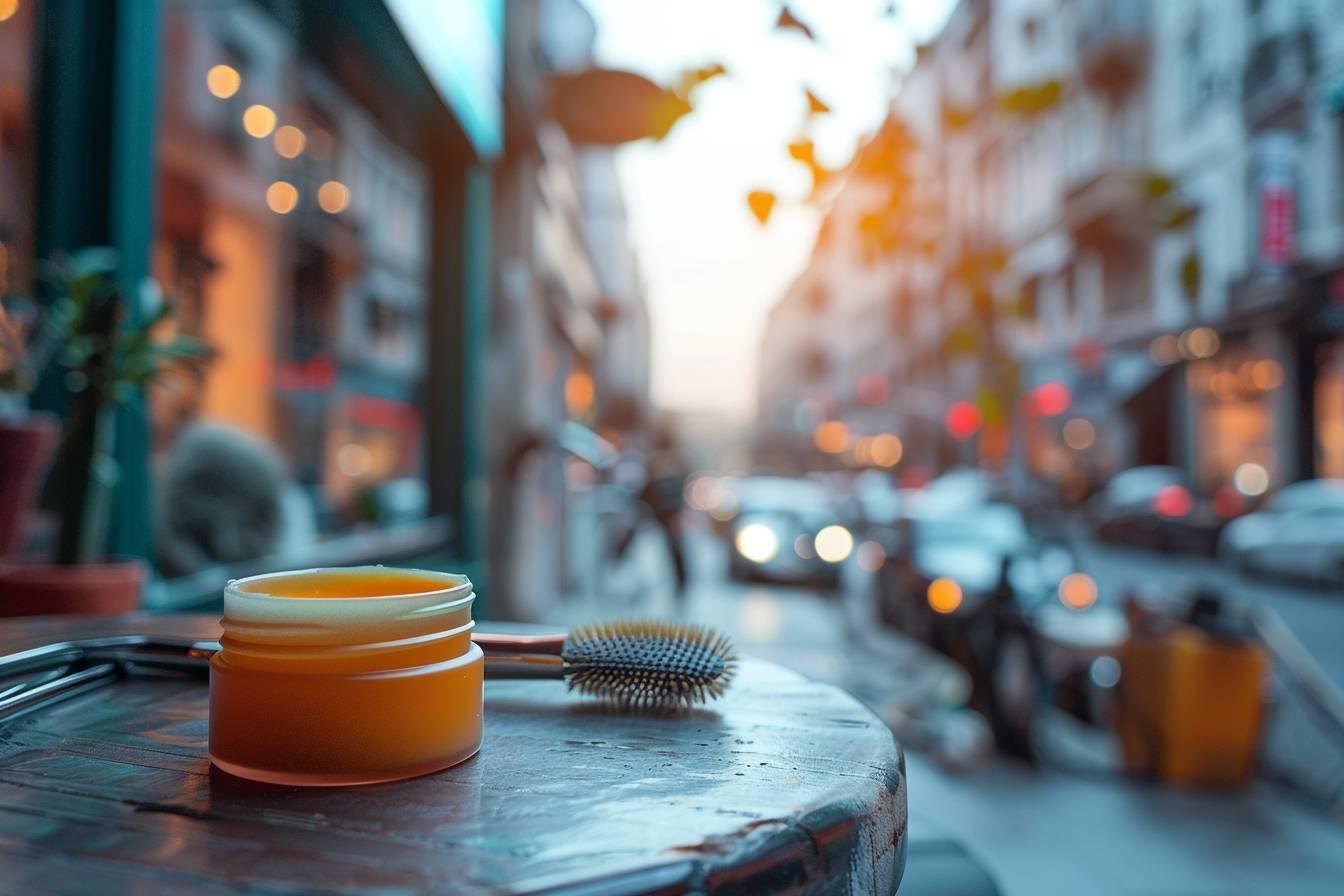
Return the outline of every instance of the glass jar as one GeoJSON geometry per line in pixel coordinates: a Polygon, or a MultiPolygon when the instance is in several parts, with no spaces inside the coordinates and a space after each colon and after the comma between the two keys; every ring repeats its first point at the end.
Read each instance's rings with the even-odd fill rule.
{"type": "Polygon", "coordinates": [[[221,650],[211,659],[209,751],[212,762],[226,773],[273,784],[330,786],[374,783],[418,776],[455,765],[478,752],[482,732],[483,651],[471,641],[473,589],[465,575],[371,567],[284,572],[231,581],[225,589],[221,650]]]}

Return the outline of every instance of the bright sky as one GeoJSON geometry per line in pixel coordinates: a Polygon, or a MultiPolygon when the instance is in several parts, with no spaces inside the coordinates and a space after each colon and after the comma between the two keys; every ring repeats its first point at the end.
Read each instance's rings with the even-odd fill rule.
{"type": "Polygon", "coordinates": [[[894,66],[906,67],[912,59],[912,37],[923,41],[939,28],[956,0],[898,0],[899,15],[885,16],[890,0],[794,0],[791,7],[818,35],[814,45],[793,31],[775,31],[779,0],[584,0],[599,24],[598,63],[635,70],[669,86],[685,68],[722,62],[730,73],[705,85],[697,94],[697,108],[661,143],[644,142],[620,150],[619,165],[631,218],[632,236],[648,288],[653,330],[654,401],[666,409],[724,412],[743,419],[755,412],[757,358],[766,314],[802,267],[810,252],[818,222],[818,210],[796,203],[810,186],[806,170],[787,156],[786,145],[797,135],[804,118],[803,86],[810,86],[835,112],[818,120],[814,133],[819,160],[833,166],[845,163],[860,136],[873,130],[885,113],[894,66]],[[767,188],[784,197],[766,228],[759,226],[746,206],[747,192],[767,188]]]}

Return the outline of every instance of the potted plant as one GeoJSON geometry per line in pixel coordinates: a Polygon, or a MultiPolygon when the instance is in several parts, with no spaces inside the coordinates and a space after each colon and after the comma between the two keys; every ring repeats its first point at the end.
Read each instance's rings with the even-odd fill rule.
{"type": "Polygon", "coordinates": [[[111,495],[118,473],[114,454],[117,406],[141,391],[165,366],[183,359],[204,356],[205,345],[185,335],[165,341],[155,340],[155,331],[172,313],[151,280],[127,296],[117,286],[115,251],[91,247],[48,265],[49,298],[30,338],[34,357],[47,357],[70,397],[52,464],[48,499],[54,503],[59,524],[53,556],[49,563],[9,562],[0,565],[0,615],[128,612],[138,606],[145,573],[139,560],[113,561],[103,556],[111,495]]]}

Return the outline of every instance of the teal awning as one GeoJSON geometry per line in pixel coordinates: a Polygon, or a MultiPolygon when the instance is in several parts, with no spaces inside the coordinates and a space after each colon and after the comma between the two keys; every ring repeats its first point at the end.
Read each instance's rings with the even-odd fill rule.
{"type": "Polygon", "coordinates": [[[496,156],[502,146],[502,113],[504,0],[384,0],[388,9],[430,80],[454,113],[478,154],[484,157],[496,156]]]}

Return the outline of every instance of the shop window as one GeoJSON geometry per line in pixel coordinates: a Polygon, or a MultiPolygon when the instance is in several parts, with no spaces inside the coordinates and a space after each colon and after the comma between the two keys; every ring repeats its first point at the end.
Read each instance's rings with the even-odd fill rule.
{"type": "Polygon", "coordinates": [[[31,115],[35,68],[34,26],[41,4],[38,0],[0,5],[0,293],[29,294],[32,286],[34,199],[34,123],[31,115]]]}
{"type": "Polygon", "coordinates": [[[246,434],[265,447],[285,471],[288,505],[323,529],[339,530],[368,522],[369,495],[392,481],[422,478],[419,400],[424,369],[418,342],[424,331],[428,269],[428,176],[422,163],[342,88],[339,74],[324,68],[300,47],[298,36],[251,0],[164,0],[156,158],[154,272],[176,304],[172,326],[203,339],[211,348],[211,359],[179,377],[170,395],[151,393],[157,464],[169,462],[182,430],[199,422],[218,424],[246,434]],[[395,338],[417,342],[411,349],[387,350],[395,338]]]}
{"type": "Polygon", "coordinates": [[[1195,472],[1201,486],[1210,490],[1229,484],[1237,468],[1248,463],[1258,464],[1268,472],[1271,484],[1280,482],[1280,465],[1275,436],[1274,413],[1274,394],[1283,387],[1284,373],[1281,363],[1245,345],[1225,348],[1215,358],[1188,364],[1187,378],[1192,406],[1195,410],[1196,455],[1195,472]]]}

